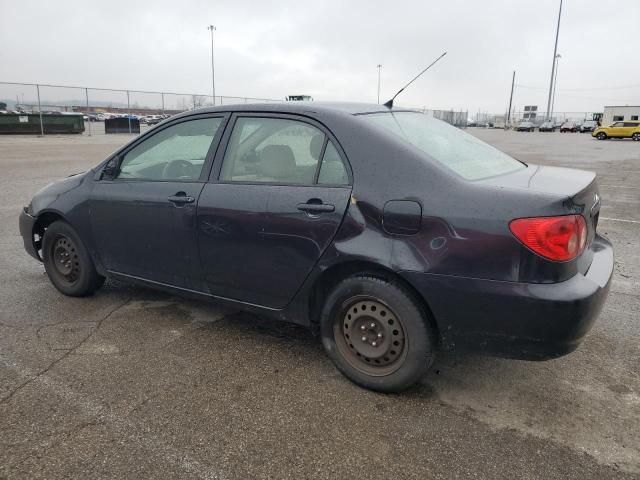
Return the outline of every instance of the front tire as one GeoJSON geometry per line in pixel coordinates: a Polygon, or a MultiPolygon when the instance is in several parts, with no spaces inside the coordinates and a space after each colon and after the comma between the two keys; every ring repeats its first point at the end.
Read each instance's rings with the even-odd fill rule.
{"type": "Polygon", "coordinates": [[[48,276],[55,288],[65,295],[79,297],[90,295],[100,288],[104,282],[105,278],[98,274],[89,253],[76,232],[69,224],[63,221],[57,221],[48,226],[44,234],[42,246],[42,258],[48,276]]]}
{"type": "Polygon", "coordinates": [[[600,140],[606,140],[607,138],[607,137],[606,133],[602,132],[600,132],[595,136],[600,140]]]}
{"type": "Polygon", "coordinates": [[[330,293],[323,308],[320,321],[322,342],[326,352],[338,370],[355,383],[365,388],[382,392],[399,392],[415,384],[423,375],[433,362],[436,339],[428,315],[409,291],[397,283],[365,275],[359,275],[342,280],[330,293]]]}

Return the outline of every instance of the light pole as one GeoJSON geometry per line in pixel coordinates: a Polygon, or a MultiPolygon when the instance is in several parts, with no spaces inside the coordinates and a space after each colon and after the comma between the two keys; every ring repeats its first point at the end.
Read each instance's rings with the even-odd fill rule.
{"type": "Polygon", "coordinates": [[[380,64],[377,65],[378,71],[378,86],[377,93],[378,91],[377,98],[377,103],[380,104],[380,94],[381,76],[381,71],[382,65],[380,64]]]}
{"type": "Polygon", "coordinates": [[[558,17],[556,33],[554,51],[553,56],[552,69],[550,83],[548,99],[547,110],[547,120],[551,119],[550,118],[550,114],[552,95],[552,89],[554,82],[555,71],[557,50],[560,22],[561,18],[562,6],[562,0],[560,0],[560,3],[558,17]]]}
{"type": "Polygon", "coordinates": [[[506,129],[510,126],[511,122],[511,111],[513,95],[514,92],[515,80],[516,71],[513,71],[512,80],[511,90],[509,104],[506,121],[505,125],[505,129],[506,129]]]}
{"type": "Polygon", "coordinates": [[[212,81],[212,86],[213,106],[217,105],[216,104],[215,91],[215,80],[214,57],[214,32],[217,28],[213,25],[209,25],[207,28],[211,33],[211,59],[212,81]]]}
{"type": "Polygon", "coordinates": [[[556,54],[555,77],[554,76],[553,89],[552,97],[551,112],[549,116],[550,121],[554,112],[555,100],[556,91],[557,85],[557,79],[559,64],[559,60],[562,56],[560,54],[556,54]]]}

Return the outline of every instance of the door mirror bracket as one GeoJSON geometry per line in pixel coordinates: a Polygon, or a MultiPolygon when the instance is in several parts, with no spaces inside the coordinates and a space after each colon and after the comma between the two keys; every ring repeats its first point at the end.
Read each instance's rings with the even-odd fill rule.
{"type": "Polygon", "coordinates": [[[119,157],[116,156],[109,160],[103,169],[101,179],[112,180],[116,178],[119,171],[119,157]]]}

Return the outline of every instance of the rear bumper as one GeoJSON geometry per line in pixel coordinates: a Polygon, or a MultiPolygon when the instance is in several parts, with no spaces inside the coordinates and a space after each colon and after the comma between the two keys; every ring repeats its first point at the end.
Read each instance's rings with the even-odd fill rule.
{"type": "Polygon", "coordinates": [[[562,356],[576,349],[599,315],[609,290],[613,269],[613,250],[609,241],[597,235],[591,247],[594,252],[592,264],[585,275],[579,274],[566,281],[552,284],[536,284],[485,280],[412,272],[402,272],[403,276],[422,294],[429,305],[436,320],[444,347],[479,351],[494,355],[520,359],[541,360],[562,356]]]}
{"type": "Polygon", "coordinates": [[[34,242],[33,233],[33,228],[36,221],[35,217],[30,215],[23,210],[20,215],[19,220],[19,227],[20,233],[23,238],[24,247],[28,254],[40,261],[41,261],[38,251],[34,242]]]}

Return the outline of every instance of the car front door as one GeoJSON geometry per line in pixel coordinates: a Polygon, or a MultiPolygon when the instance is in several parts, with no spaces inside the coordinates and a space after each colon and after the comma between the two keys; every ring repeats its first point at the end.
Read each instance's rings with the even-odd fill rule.
{"type": "Polygon", "coordinates": [[[92,233],[99,257],[107,271],[179,287],[197,290],[201,289],[197,264],[198,257],[195,225],[197,201],[209,172],[211,163],[225,122],[225,116],[198,116],[185,119],[169,125],[142,139],[109,163],[108,168],[94,184],[90,200],[92,233]]]}
{"type": "Polygon", "coordinates": [[[609,137],[623,137],[624,135],[624,123],[622,122],[615,122],[615,123],[611,125],[609,137]]]}
{"type": "Polygon", "coordinates": [[[274,308],[283,308],[293,297],[335,235],[341,223],[350,198],[351,190],[350,172],[346,160],[335,139],[319,124],[292,116],[272,116],[242,115],[233,118],[234,125],[225,135],[226,149],[218,155],[211,182],[205,185],[198,206],[198,238],[202,273],[208,292],[214,295],[274,308]]]}

